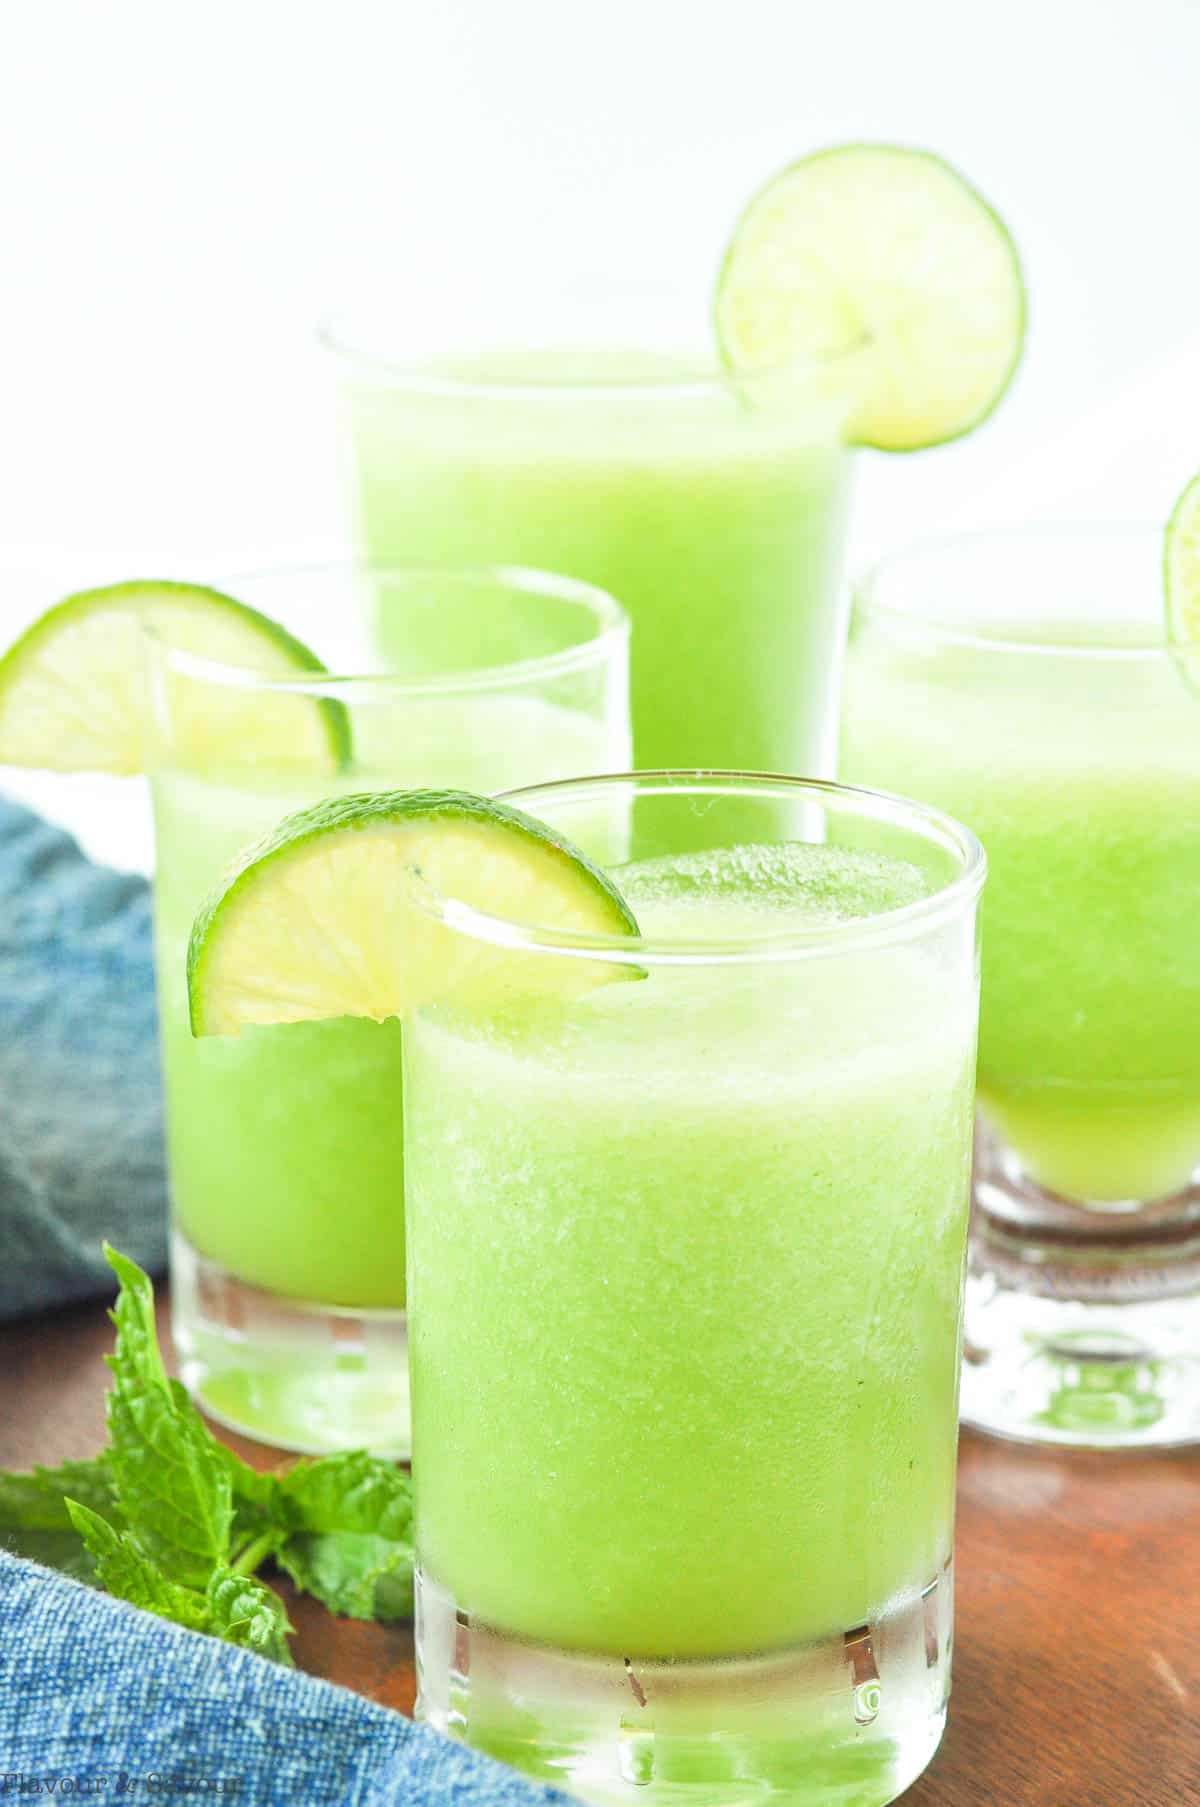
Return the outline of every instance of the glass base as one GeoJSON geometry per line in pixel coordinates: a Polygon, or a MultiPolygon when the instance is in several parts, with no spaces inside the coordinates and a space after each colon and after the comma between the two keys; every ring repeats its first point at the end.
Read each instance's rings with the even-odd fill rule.
{"type": "Polygon", "coordinates": [[[407,1460],[411,1452],[406,1313],[333,1307],[286,1298],[249,1285],[200,1254],[176,1228],[171,1237],[172,1328],[183,1382],[199,1406],[218,1423],[267,1445],[314,1456],[361,1447],[388,1459],[407,1460]]]}
{"type": "Polygon", "coordinates": [[[891,1606],[875,1620],[810,1646],[737,1658],[677,1662],[562,1651],[511,1637],[477,1621],[425,1573],[416,1575],[417,1717],[543,1781],[554,1783],[596,1807],[747,1807],[761,1803],[782,1807],[884,1807],[907,1788],[933,1758],[944,1728],[949,1690],[954,1579],[950,1563],[922,1594],[891,1606]]]}
{"type": "Polygon", "coordinates": [[[982,1131],[978,1140],[966,1306],[961,1410],[964,1422],[992,1434],[1023,1441],[1101,1448],[1163,1447],[1200,1442],[1200,1185],[1169,1198],[1098,1206],[1071,1202],[1037,1188],[1008,1151],[982,1131]]]}

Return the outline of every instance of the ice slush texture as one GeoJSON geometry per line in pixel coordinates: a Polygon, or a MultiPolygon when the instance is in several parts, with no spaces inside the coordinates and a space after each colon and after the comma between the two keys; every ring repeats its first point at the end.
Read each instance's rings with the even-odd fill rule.
{"type": "MultiPolygon", "coordinates": [[[[855,627],[848,660],[840,774],[849,782],[880,783],[936,804],[974,828],[988,850],[989,876],[984,919],[979,1095],[983,1109],[1040,1184],[1081,1202],[1155,1198],[1184,1186],[1200,1161],[1200,700],[1151,634],[1109,629],[1103,637],[1109,653],[1142,655],[1073,657],[1069,648],[1086,640],[1078,622],[1045,620],[1039,629],[1043,650],[1022,656],[997,645],[941,645],[935,656],[866,618],[855,627]]],[[[1012,637],[1029,641],[1031,626],[1023,621],[1012,637]]]]}
{"type": "MultiPolygon", "coordinates": [[[[961,1283],[969,1160],[975,995],[973,936],[961,925],[921,944],[776,965],[655,967],[641,984],[602,987],[582,1003],[511,1010],[488,1019],[433,1009],[405,1031],[416,1499],[422,1564],[472,1615],[527,1638],[615,1654],[684,1657],[745,1654],[845,1631],[935,1579],[951,1550],[961,1283]]],[[[778,933],[908,901],[925,887],[921,873],[849,850],[742,848],[727,856],[617,871],[646,935],[718,941],[733,933],[778,933]]]]}
{"type": "MultiPolygon", "coordinates": [[[[632,616],[632,697],[635,760],[639,768],[702,766],[814,774],[831,763],[835,664],[845,616],[839,582],[850,462],[841,437],[844,406],[808,394],[746,397],[716,371],[645,353],[552,347],[534,354],[505,348],[455,365],[443,375],[500,389],[425,394],[359,377],[348,393],[361,540],[372,560],[469,564],[519,563],[568,573],[609,590],[632,616]]],[[[390,629],[386,614],[379,625],[385,647],[390,629]]]]}

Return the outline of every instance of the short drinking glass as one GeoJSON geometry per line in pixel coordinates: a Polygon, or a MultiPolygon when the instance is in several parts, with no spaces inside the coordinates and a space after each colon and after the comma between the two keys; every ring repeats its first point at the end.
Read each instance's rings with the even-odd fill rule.
{"type": "Polygon", "coordinates": [[[191,919],[231,858],[285,814],[337,792],[432,786],[487,791],[546,775],[619,767],[628,760],[627,625],[619,607],[600,591],[532,571],[438,572],[331,567],[230,580],[234,593],[284,623],[343,675],[277,678],[162,649],[151,653],[162,743],[152,781],[157,851],[155,910],[172,1215],[173,1324],[185,1381],[214,1417],[265,1442],[307,1451],[364,1446],[399,1456],[408,1452],[403,1213],[397,1206],[395,1176],[402,1157],[401,1026],[348,1019],[261,1028],[230,1040],[193,1040],[188,1023],[186,956],[191,919]],[[223,710],[249,686],[263,711],[293,724],[298,768],[265,767],[235,743],[202,771],[173,757],[175,723],[200,716],[216,743],[223,710]],[[382,665],[360,630],[382,603],[393,617],[387,659],[382,665]],[[324,730],[341,769],[305,770],[305,753],[324,730]]]}
{"type": "Polygon", "coordinates": [[[800,780],[673,772],[519,791],[507,799],[588,848],[596,821],[623,823],[626,844],[612,874],[640,919],[640,938],[582,940],[440,904],[455,933],[524,948],[544,962],[594,961],[611,980],[569,1000],[430,1008],[405,1027],[406,1158],[417,1534],[418,1711],[430,1722],[597,1803],[889,1802],[928,1762],[942,1731],[949,1679],[955,1448],[977,1002],[976,907],[985,865],[977,842],[945,817],[893,799],[800,780]]]}

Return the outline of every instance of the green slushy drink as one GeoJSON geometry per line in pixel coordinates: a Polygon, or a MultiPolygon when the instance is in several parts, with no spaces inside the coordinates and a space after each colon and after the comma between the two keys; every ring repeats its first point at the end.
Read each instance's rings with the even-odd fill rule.
{"type": "MultiPolygon", "coordinates": [[[[928,933],[856,946],[862,926],[928,895],[930,878],[906,859],[858,845],[740,846],[640,861],[612,873],[651,948],[690,948],[689,964],[644,962],[644,976],[567,1001],[486,1012],[433,1007],[405,1027],[405,1094],[423,1711],[435,1721],[594,1800],[623,1800],[618,1722],[634,1743],[650,1728],[643,1799],[707,1776],[706,1803],[735,1799],[739,1763],[768,1800],[891,1799],[942,1706],[952,1537],[961,1293],[969,1174],[976,995],[971,910],[928,933]],[[816,931],[821,958],[721,961],[717,947],[816,931]],[[729,1717],[739,1730],[724,1747],[710,1732],[729,1717]]],[[[702,801],[677,798],[694,842],[702,801]]],[[[684,829],[664,816],[656,832],[671,842],[684,829]]]]}
{"type": "Polygon", "coordinates": [[[632,688],[635,757],[641,767],[693,765],[802,772],[829,768],[834,679],[844,620],[840,581],[849,463],[842,436],[845,406],[799,378],[734,379],[707,365],[616,350],[611,353],[500,352],[383,380],[369,366],[347,365],[347,391],[361,540],[370,558],[543,565],[595,582],[620,598],[633,619],[632,688]]]}
{"type": "MultiPolygon", "coordinates": [[[[905,607],[890,611],[887,566],[858,611],[848,657],[841,776],[927,798],[971,824],[986,845],[990,862],[978,1094],[985,1117],[1040,1187],[1082,1204],[1153,1200],[1181,1189],[1200,1165],[1200,935],[1192,930],[1200,883],[1200,702],[1165,647],[1153,544],[1100,536],[1093,556],[1111,571],[1130,568],[1125,591],[1109,600],[1085,563],[1073,583],[1068,567],[1037,590],[1015,580],[1009,607],[997,593],[1003,548],[952,575],[946,552],[924,598],[905,587],[905,607]]],[[[1055,540],[1026,535],[1029,560],[1054,561],[1055,540]]],[[[893,566],[895,590],[903,583],[904,556],[893,566]]]]}

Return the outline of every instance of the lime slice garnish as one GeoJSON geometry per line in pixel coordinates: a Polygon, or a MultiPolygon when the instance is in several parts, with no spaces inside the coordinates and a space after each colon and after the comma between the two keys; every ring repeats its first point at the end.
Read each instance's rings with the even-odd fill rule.
{"type": "Polygon", "coordinates": [[[638,924],[607,874],[547,826],[505,805],[465,793],[408,791],[332,798],[290,816],[239,859],[194,923],[187,960],[192,1029],[196,1035],[237,1035],[244,1027],[352,1016],[384,1020],[450,996],[486,1003],[538,992],[560,995],[589,988],[629,970],[604,961],[532,953],[451,929],[441,918],[437,900],[451,900],[490,918],[587,936],[636,936],[638,924]]]}
{"type": "Polygon", "coordinates": [[[1175,504],[1166,528],[1164,548],[1164,579],[1168,637],[1176,645],[1200,653],[1200,473],[1185,488],[1175,504]]]}
{"type": "Polygon", "coordinates": [[[125,775],[146,771],[157,731],[168,736],[172,758],[194,768],[241,758],[308,771],[336,771],[346,762],[349,746],[348,721],[341,703],[300,693],[263,695],[260,688],[199,682],[171,672],[161,723],[156,731],[147,672],[146,632],[157,635],[165,647],[209,664],[282,680],[325,671],[317,656],[274,621],[217,590],[182,582],[136,581],[73,594],[37,619],[0,659],[0,764],[66,771],[93,771],[125,775]]]}
{"type": "Polygon", "coordinates": [[[802,363],[838,364],[852,404],[847,433],[855,442],[894,452],[933,446],[973,430],[995,407],[1015,372],[1023,346],[1026,304],[1019,260],[1010,235],[992,208],[954,169],[932,153],[898,146],[863,144],[837,147],[807,156],[780,173],[751,201],[736,228],[717,283],[716,326],[724,357],[736,369],[750,372],[802,363]]]}

